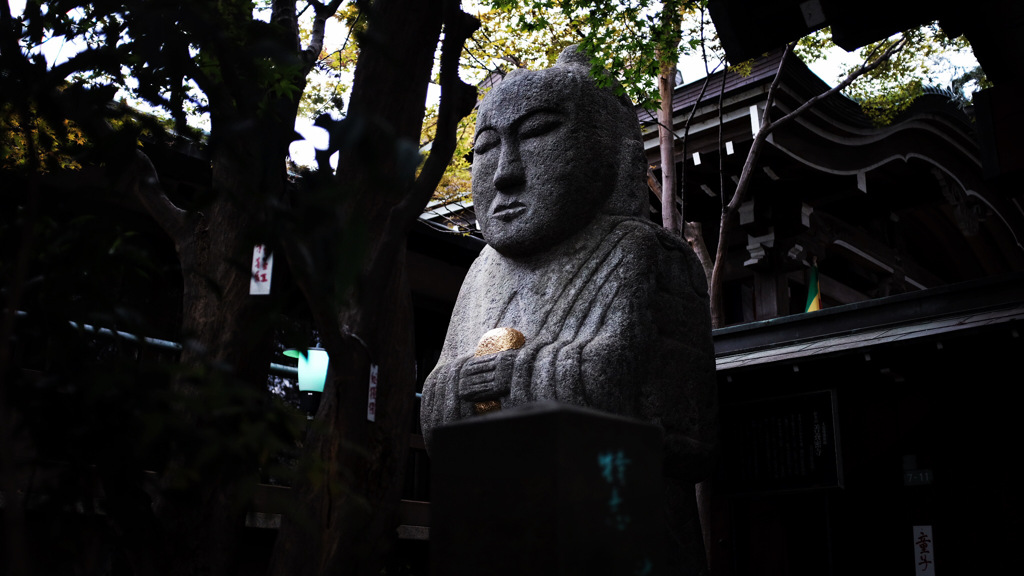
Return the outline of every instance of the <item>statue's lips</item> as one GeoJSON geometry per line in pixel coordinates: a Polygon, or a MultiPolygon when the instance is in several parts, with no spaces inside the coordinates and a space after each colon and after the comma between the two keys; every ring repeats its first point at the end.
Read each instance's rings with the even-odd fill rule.
{"type": "Polygon", "coordinates": [[[527,210],[526,205],[519,201],[515,201],[510,203],[497,205],[492,212],[492,216],[506,222],[513,220],[524,214],[527,210]]]}

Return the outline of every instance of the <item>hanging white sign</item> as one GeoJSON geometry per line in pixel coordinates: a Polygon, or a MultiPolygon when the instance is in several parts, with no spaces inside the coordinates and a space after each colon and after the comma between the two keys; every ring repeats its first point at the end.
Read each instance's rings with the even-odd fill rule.
{"type": "Polygon", "coordinates": [[[935,570],[934,545],[932,537],[932,526],[913,526],[914,540],[916,572],[917,576],[935,576],[935,570]]]}
{"type": "Polygon", "coordinates": [[[273,259],[272,253],[267,253],[265,245],[259,244],[254,246],[252,262],[250,285],[250,295],[269,295],[271,290],[271,286],[273,259]]]}

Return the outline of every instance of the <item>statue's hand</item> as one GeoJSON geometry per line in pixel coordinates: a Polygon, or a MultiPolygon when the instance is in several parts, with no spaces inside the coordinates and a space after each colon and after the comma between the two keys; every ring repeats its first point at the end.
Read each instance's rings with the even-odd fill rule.
{"type": "Polygon", "coordinates": [[[508,350],[500,353],[470,358],[462,367],[459,379],[459,395],[462,400],[476,402],[498,399],[509,394],[510,388],[512,366],[517,350],[508,350]]]}

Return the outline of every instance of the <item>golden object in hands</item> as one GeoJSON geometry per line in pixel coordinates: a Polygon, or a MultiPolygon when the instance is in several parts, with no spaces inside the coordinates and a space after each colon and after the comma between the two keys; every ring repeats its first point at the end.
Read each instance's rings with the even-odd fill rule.
{"type": "Polygon", "coordinates": [[[521,348],[525,343],[525,336],[519,331],[513,328],[504,327],[500,327],[488,331],[481,338],[477,345],[474,356],[478,357],[509,350],[521,348]]]}
{"type": "Polygon", "coordinates": [[[474,413],[479,415],[482,414],[486,414],[492,412],[500,411],[501,407],[500,401],[494,400],[487,401],[479,402],[474,403],[474,413]]]}
{"type": "MultiPolygon", "coordinates": [[[[486,332],[479,341],[473,356],[478,357],[509,350],[518,349],[525,345],[525,336],[519,331],[513,328],[505,327],[499,327],[486,332]]],[[[474,403],[474,411],[477,415],[500,410],[501,406],[500,402],[495,400],[474,403]]]]}

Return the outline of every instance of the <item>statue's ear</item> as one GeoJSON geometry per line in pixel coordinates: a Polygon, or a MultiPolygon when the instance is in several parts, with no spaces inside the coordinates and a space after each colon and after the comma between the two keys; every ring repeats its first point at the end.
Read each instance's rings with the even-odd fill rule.
{"type": "Polygon", "coordinates": [[[635,217],[647,217],[646,173],[646,162],[642,142],[638,139],[623,139],[619,149],[616,176],[616,186],[606,207],[606,212],[615,215],[635,217]]]}

